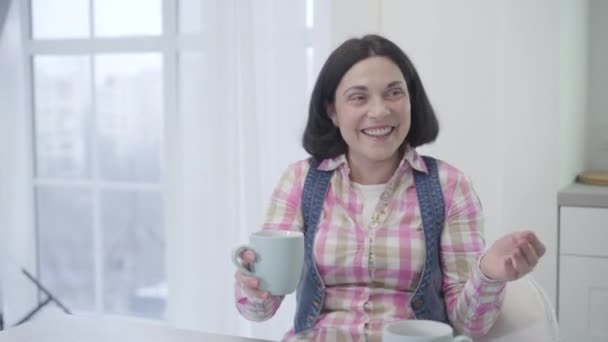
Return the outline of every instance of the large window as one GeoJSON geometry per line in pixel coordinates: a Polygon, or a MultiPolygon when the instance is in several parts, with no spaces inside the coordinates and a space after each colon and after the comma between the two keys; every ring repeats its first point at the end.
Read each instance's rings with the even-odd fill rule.
{"type": "Polygon", "coordinates": [[[167,293],[165,265],[165,239],[163,213],[163,159],[164,77],[167,67],[165,56],[169,52],[164,38],[162,0],[31,0],[30,5],[31,40],[28,45],[31,58],[31,98],[33,103],[34,186],[39,278],[74,312],[94,312],[164,319],[167,293]]]}
{"type": "MultiPolygon", "coordinates": [[[[37,240],[37,273],[43,283],[73,311],[135,316],[165,320],[169,297],[170,279],[167,268],[168,231],[164,225],[167,207],[165,189],[167,178],[164,152],[171,136],[166,135],[169,127],[175,127],[176,113],[205,116],[205,107],[196,96],[210,63],[206,39],[211,39],[207,25],[221,25],[210,12],[212,0],[205,6],[202,0],[29,0],[25,17],[29,37],[25,44],[29,64],[28,73],[32,118],[34,215],[37,240]]],[[[313,0],[292,0],[306,9],[301,22],[308,32],[308,46],[299,51],[306,62],[307,88],[311,90],[318,62],[313,45],[313,0]]]]}

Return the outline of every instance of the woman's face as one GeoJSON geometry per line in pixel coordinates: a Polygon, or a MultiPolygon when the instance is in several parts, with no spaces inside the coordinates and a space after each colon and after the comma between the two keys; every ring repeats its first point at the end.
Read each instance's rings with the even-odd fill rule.
{"type": "Polygon", "coordinates": [[[348,146],[348,155],[351,162],[360,163],[373,163],[385,161],[394,161],[398,156],[398,151],[409,131],[411,122],[410,99],[405,79],[398,66],[388,58],[380,56],[373,56],[360,61],[351,67],[343,77],[336,90],[334,103],[328,106],[328,113],[333,122],[339,129],[343,138],[348,146]]]}

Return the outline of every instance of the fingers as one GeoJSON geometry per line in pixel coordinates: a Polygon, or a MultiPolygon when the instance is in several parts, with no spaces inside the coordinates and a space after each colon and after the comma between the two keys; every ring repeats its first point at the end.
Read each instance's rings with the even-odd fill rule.
{"type": "Polygon", "coordinates": [[[524,275],[529,272],[530,268],[524,258],[522,254],[518,251],[516,251],[510,258],[513,265],[514,275],[514,279],[518,279],[524,275]]]}
{"type": "Polygon", "coordinates": [[[528,242],[531,244],[539,258],[543,256],[544,255],[546,251],[546,247],[534,233],[530,232],[530,233],[527,237],[528,242]]]}
{"type": "Polygon", "coordinates": [[[256,262],[256,257],[255,253],[251,250],[245,250],[238,256],[241,260],[241,264],[246,268],[250,270],[251,269],[251,265],[256,262]]]}
{"type": "Polygon", "coordinates": [[[510,234],[500,241],[500,243],[494,252],[497,253],[502,261],[502,269],[500,278],[509,281],[518,279],[531,272],[538,263],[540,258],[545,254],[546,248],[538,238],[532,231],[518,231],[510,234]]]}
{"type": "Polygon", "coordinates": [[[518,279],[529,273],[535,266],[538,262],[539,258],[534,249],[526,240],[518,243],[518,246],[507,260],[506,268],[508,273],[513,277],[512,280],[518,279]]]}
{"type": "Polygon", "coordinates": [[[265,300],[269,297],[269,293],[258,289],[254,289],[249,287],[243,287],[242,289],[248,297],[253,298],[262,299],[260,300],[265,300]]]}
{"type": "Polygon", "coordinates": [[[544,244],[540,240],[535,233],[529,230],[521,231],[514,234],[514,240],[517,242],[524,240],[531,244],[539,258],[543,256],[546,252],[546,248],[544,244]]]}
{"type": "MultiPolygon", "coordinates": [[[[254,277],[248,276],[239,271],[235,272],[235,278],[238,284],[248,297],[252,297],[264,300],[269,297],[269,293],[265,291],[259,289],[259,279],[254,277]]],[[[247,249],[240,253],[239,258],[241,263],[246,269],[251,270],[251,266],[256,262],[256,255],[254,251],[247,249]]]]}
{"type": "Polygon", "coordinates": [[[519,251],[522,255],[530,269],[534,268],[537,264],[540,258],[537,254],[535,249],[531,244],[526,241],[524,241],[519,247],[519,251]]]}
{"type": "Polygon", "coordinates": [[[515,280],[519,278],[519,274],[516,267],[516,262],[513,256],[509,256],[511,257],[506,258],[504,262],[504,265],[507,276],[509,281],[511,280],[515,280]]]}
{"type": "Polygon", "coordinates": [[[256,278],[247,276],[237,271],[235,274],[235,278],[240,287],[245,293],[247,296],[252,297],[258,298],[263,300],[268,298],[269,294],[268,292],[260,290],[258,287],[259,285],[259,280],[256,278]]]}
{"type": "Polygon", "coordinates": [[[507,257],[509,258],[504,259],[504,267],[508,274],[510,274],[514,273],[515,269],[515,265],[514,265],[512,257],[507,257]]]}
{"type": "Polygon", "coordinates": [[[243,273],[237,271],[235,274],[235,277],[238,283],[244,287],[257,288],[259,285],[259,281],[257,278],[244,275],[243,273]]]}
{"type": "Polygon", "coordinates": [[[540,258],[546,251],[545,247],[533,232],[529,231],[522,231],[512,235],[513,242],[515,247],[504,261],[504,268],[511,280],[516,280],[531,272],[538,263],[540,258]]]}

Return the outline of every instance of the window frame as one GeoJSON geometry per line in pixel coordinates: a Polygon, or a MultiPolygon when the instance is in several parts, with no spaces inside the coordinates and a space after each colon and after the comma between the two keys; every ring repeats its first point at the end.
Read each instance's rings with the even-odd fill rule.
{"type": "MultiPolygon", "coordinates": [[[[35,121],[33,59],[35,55],[85,55],[91,59],[90,67],[92,76],[95,69],[95,55],[113,53],[140,53],[153,52],[162,54],[163,100],[163,130],[161,144],[161,157],[165,165],[177,161],[169,152],[179,151],[178,139],[180,128],[175,116],[178,112],[178,80],[179,72],[178,57],[180,53],[192,51],[201,52],[207,47],[200,37],[205,33],[179,33],[178,16],[178,0],[162,0],[162,35],[153,37],[116,37],[108,38],[90,37],[86,39],[56,39],[34,40],[32,36],[31,0],[17,0],[18,12],[21,23],[21,46],[24,50],[19,52],[23,62],[23,91],[24,99],[20,99],[25,116],[22,124],[17,127],[18,135],[26,144],[16,145],[20,152],[25,154],[21,159],[27,161],[18,167],[27,170],[27,202],[18,209],[31,216],[24,219],[27,232],[24,236],[19,235],[18,240],[26,236],[28,247],[27,258],[34,261],[26,263],[34,274],[39,274],[39,251],[36,219],[37,213],[35,197],[35,191],[38,186],[92,186],[96,187],[93,198],[95,214],[94,220],[95,268],[95,314],[104,314],[103,297],[103,239],[100,219],[100,192],[107,189],[115,190],[160,191],[163,200],[165,241],[166,246],[165,265],[166,278],[169,289],[166,299],[165,319],[171,321],[176,314],[172,312],[171,287],[175,276],[169,266],[175,239],[168,232],[168,226],[180,223],[180,218],[176,217],[171,192],[167,193],[165,187],[171,184],[171,178],[179,176],[180,165],[173,166],[171,170],[164,167],[159,184],[139,184],[116,182],[88,181],[67,181],[35,177],[35,153],[36,139],[34,127],[35,121]]],[[[325,56],[318,53],[316,49],[329,50],[329,41],[325,32],[329,30],[328,14],[319,20],[319,9],[330,5],[319,5],[317,0],[304,0],[313,3],[311,15],[314,19],[312,27],[308,26],[309,19],[306,20],[308,47],[314,49],[312,70],[318,69],[325,56]]],[[[93,0],[89,0],[90,32],[94,31],[93,0]]],[[[94,80],[91,80],[91,91],[94,96],[94,80]]],[[[96,108],[93,101],[92,109],[94,117],[96,108]]],[[[91,170],[98,173],[96,163],[91,170]]],[[[39,292],[38,299],[39,304],[43,299],[39,292]]],[[[12,284],[9,279],[8,286],[12,284]]]]}
{"type": "MultiPolygon", "coordinates": [[[[29,205],[26,210],[31,214],[31,226],[27,228],[33,232],[33,256],[35,265],[34,274],[40,275],[39,237],[37,217],[36,191],[38,187],[77,188],[92,191],[93,230],[94,290],[94,312],[81,312],[85,314],[105,314],[104,299],[104,267],[103,232],[101,218],[101,203],[102,193],[107,190],[113,190],[160,193],[164,211],[166,202],[164,190],[166,178],[162,171],[158,183],[141,183],[130,181],[103,181],[99,179],[97,144],[97,138],[94,133],[91,138],[91,170],[90,179],[80,180],[72,179],[51,179],[35,176],[36,121],[35,102],[34,57],[39,55],[48,56],[85,56],[89,58],[90,88],[92,125],[89,132],[96,132],[96,120],[97,114],[95,88],[95,56],[106,54],[159,53],[162,60],[163,94],[162,125],[160,160],[165,161],[167,122],[167,114],[177,110],[176,101],[177,62],[176,56],[182,43],[178,42],[177,25],[177,0],[161,0],[162,10],[162,34],[158,36],[94,37],[95,18],[94,13],[94,0],[88,0],[89,26],[89,37],[74,39],[34,39],[32,33],[32,0],[20,1],[20,8],[24,65],[25,111],[28,121],[25,135],[30,140],[27,148],[29,205]]],[[[44,300],[44,295],[38,290],[38,304],[44,300]]],[[[166,219],[164,225],[166,244],[166,219]]],[[[168,319],[166,309],[164,320],[168,319]]],[[[167,295],[166,304],[171,299],[167,295]]],[[[162,161],[161,170],[165,169],[162,161]]],[[[167,254],[164,258],[166,265],[167,254]]]]}

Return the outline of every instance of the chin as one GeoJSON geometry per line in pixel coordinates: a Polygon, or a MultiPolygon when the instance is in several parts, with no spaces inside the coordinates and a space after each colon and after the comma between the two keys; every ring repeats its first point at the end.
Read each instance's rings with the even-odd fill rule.
{"type": "Polygon", "coordinates": [[[394,158],[398,158],[398,152],[396,151],[391,152],[381,153],[376,153],[367,155],[367,159],[377,162],[382,162],[393,159],[394,158]]]}

